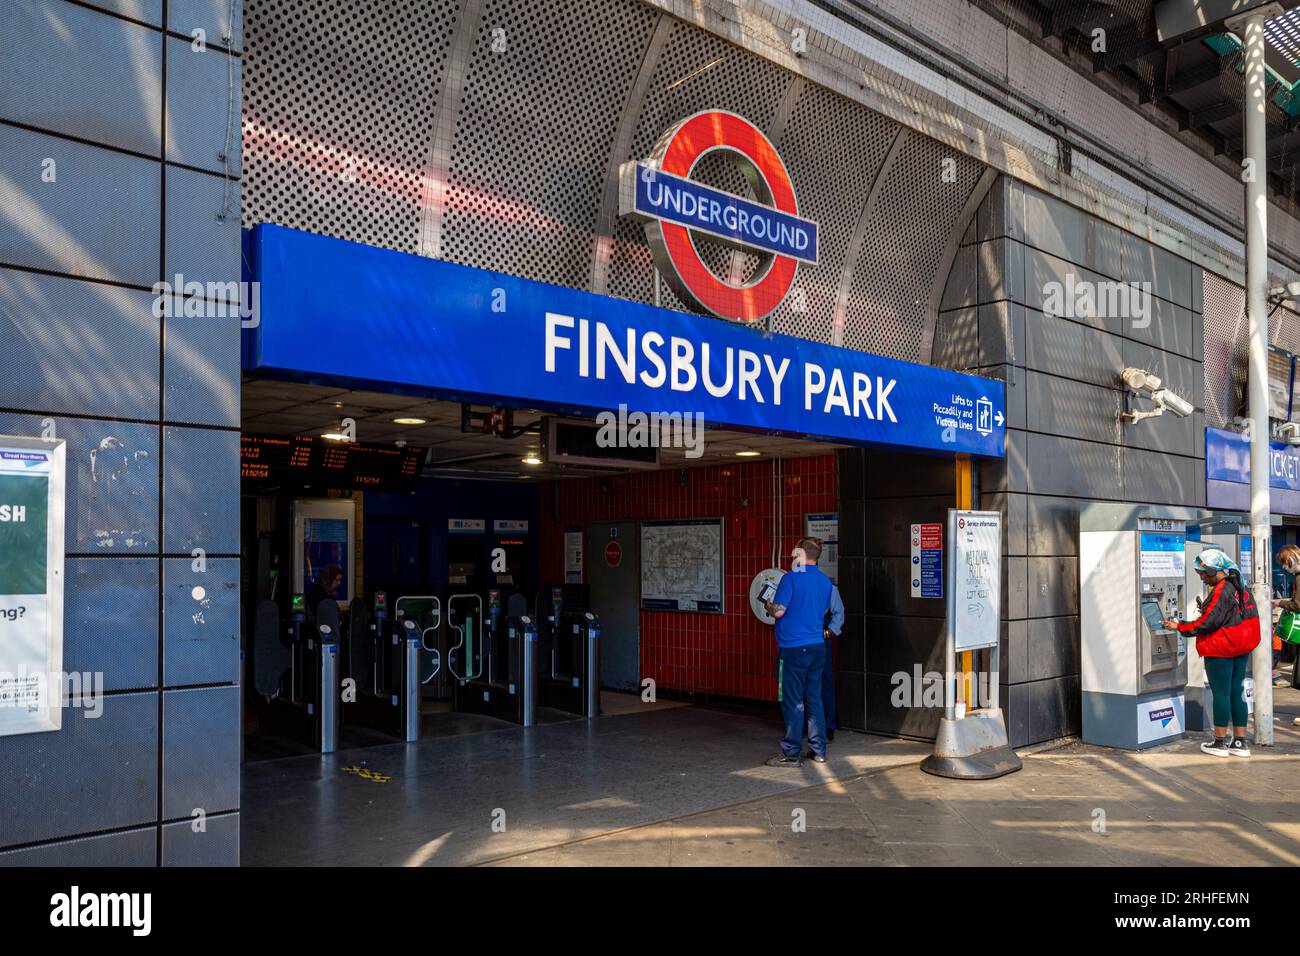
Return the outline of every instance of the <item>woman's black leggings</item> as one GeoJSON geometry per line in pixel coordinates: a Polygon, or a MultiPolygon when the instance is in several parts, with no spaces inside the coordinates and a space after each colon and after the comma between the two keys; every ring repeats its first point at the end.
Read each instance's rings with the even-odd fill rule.
{"type": "Polygon", "coordinates": [[[1230,722],[1238,736],[1245,736],[1248,720],[1248,706],[1244,697],[1244,681],[1250,670],[1250,652],[1231,658],[1204,658],[1204,664],[1213,694],[1213,722],[1215,727],[1226,727],[1230,722]]]}

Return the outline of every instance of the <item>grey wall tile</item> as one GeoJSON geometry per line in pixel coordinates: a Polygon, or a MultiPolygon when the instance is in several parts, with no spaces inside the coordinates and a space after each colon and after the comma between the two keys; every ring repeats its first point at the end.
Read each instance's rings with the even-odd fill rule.
{"type": "Polygon", "coordinates": [[[157,820],[157,692],[148,692],[104,697],[102,713],[95,719],[90,710],[65,707],[61,731],[7,737],[0,749],[0,775],[5,781],[5,812],[0,815],[0,847],[57,838],[64,835],[119,828],[157,820]]]}
{"type": "Polygon", "coordinates": [[[240,689],[234,686],[163,691],[163,814],[165,819],[191,818],[196,808],[210,815],[239,807],[240,713],[240,689]]]}
{"type": "Polygon", "coordinates": [[[130,418],[156,418],[158,413],[159,321],[153,314],[153,297],[148,293],[101,284],[0,268],[0,340],[4,341],[8,363],[3,401],[4,405],[61,414],[89,414],[130,418]]]}
{"type": "Polygon", "coordinates": [[[157,827],[149,827],[45,844],[0,853],[0,867],[64,867],[68,868],[107,867],[154,867],[157,859],[157,827]]]}
{"type": "Polygon", "coordinates": [[[1027,438],[1026,458],[1031,463],[1028,478],[1028,490],[1036,494],[1113,499],[1121,497],[1120,448],[1111,445],[1030,433],[1027,438]]]}
{"type": "Polygon", "coordinates": [[[1029,430],[1056,436],[1117,444],[1120,440],[1121,393],[1113,388],[1106,388],[1032,371],[1026,371],[1026,404],[1029,430]]]}
{"type": "Polygon", "coordinates": [[[0,116],[16,122],[118,148],[156,156],[160,155],[161,66],[161,34],[154,30],[72,4],[33,0],[10,0],[5,5],[5,28],[0,31],[0,116]],[[75,60],[76,67],[53,66],[75,60]]]}
{"type": "Polygon", "coordinates": [[[196,49],[196,43],[168,38],[167,73],[167,157],[169,161],[236,177],[240,176],[241,78],[242,61],[213,47],[196,49]]]}
{"type": "Polygon", "coordinates": [[[1035,556],[1027,558],[1028,590],[1028,618],[1038,618],[1077,614],[1079,609],[1078,580],[1078,561],[1076,557],[1064,556],[1035,556]]]}
{"type": "Polygon", "coordinates": [[[202,830],[196,831],[194,822],[177,822],[161,826],[162,850],[162,864],[167,867],[186,866],[194,867],[219,866],[237,866],[239,862],[239,813],[207,817],[202,824],[202,830]]]}
{"type": "Polygon", "coordinates": [[[10,264],[151,288],[158,277],[160,175],[157,163],[113,151],[9,126],[0,126],[0,206],[0,263],[10,264]],[[46,159],[54,160],[55,182],[42,181],[46,159]]]}
{"type": "Polygon", "coordinates": [[[238,681],[239,677],[239,559],[207,559],[204,573],[194,572],[191,558],[164,559],[164,678],[167,686],[238,681]]]}
{"type": "MultiPolygon", "coordinates": [[[[164,386],[164,413],[167,420],[173,422],[238,427],[240,423],[240,388],[241,352],[240,321],[237,315],[185,316],[181,306],[166,321],[166,338],[164,386]]],[[[209,304],[203,308],[222,308],[209,304]]]]}
{"type": "Polygon", "coordinates": [[[85,557],[67,559],[65,570],[64,648],[63,669],[71,673],[102,672],[104,689],[110,691],[157,687],[158,672],[158,563],[156,558],[124,558],[85,557]]]}
{"type": "Polygon", "coordinates": [[[193,282],[203,283],[219,301],[237,301],[241,269],[240,223],[239,218],[240,195],[239,184],[208,174],[169,167],[167,175],[167,239],[166,264],[168,281],[174,284],[176,274],[182,275],[186,284],[193,282]]]}
{"type": "Polygon", "coordinates": [[[167,426],[164,430],[166,445],[164,507],[164,550],[169,553],[189,553],[195,548],[203,548],[211,554],[239,552],[239,433],[167,426]]]}
{"type": "Polygon", "coordinates": [[[1027,647],[1027,680],[1034,681],[1080,674],[1080,649],[1079,618],[1075,616],[1036,619],[1028,622],[1027,647]]]}
{"type": "Polygon", "coordinates": [[[208,44],[217,44],[237,51],[242,49],[244,10],[244,0],[168,0],[169,29],[192,37],[195,29],[204,29],[208,44]]]}

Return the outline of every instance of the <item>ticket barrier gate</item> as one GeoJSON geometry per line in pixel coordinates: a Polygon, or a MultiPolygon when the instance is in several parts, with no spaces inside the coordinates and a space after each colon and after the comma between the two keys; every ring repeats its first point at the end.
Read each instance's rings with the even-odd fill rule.
{"type": "Polygon", "coordinates": [[[300,741],[324,753],[332,753],[337,748],[340,716],[340,678],[338,667],[340,617],[337,603],[331,600],[321,601],[314,621],[309,621],[302,594],[295,594],[292,599],[288,623],[282,627],[278,606],[269,599],[260,602],[256,611],[254,638],[254,685],[259,724],[266,733],[300,741]]]}
{"type": "Polygon", "coordinates": [[[448,600],[448,665],[453,684],[453,708],[458,711],[484,714],[532,727],[536,717],[536,666],[537,632],[522,595],[513,594],[503,603],[501,590],[488,590],[486,603],[477,594],[454,594],[448,600]]]}
{"type": "Polygon", "coordinates": [[[343,695],[343,715],[345,722],[372,728],[410,742],[418,741],[420,734],[420,689],[422,634],[415,620],[407,618],[394,622],[389,618],[387,596],[384,592],[376,592],[372,614],[361,601],[354,602],[350,614],[348,638],[348,676],[352,679],[351,694],[343,695]]]}
{"type": "Polygon", "coordinates": [[[549,593],[543,592],[547,607],[539,609],[538,618],[542,621],[537,696],[540,705],[577,714],[590,719],[599,715],[600,668],[599,652],[600,620],[590,611],[565,610],[559,588],[552,588],[549,593]]]}

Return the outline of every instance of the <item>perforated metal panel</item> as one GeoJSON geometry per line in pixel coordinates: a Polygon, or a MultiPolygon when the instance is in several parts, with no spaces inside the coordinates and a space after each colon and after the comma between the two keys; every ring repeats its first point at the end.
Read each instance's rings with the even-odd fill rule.
{"type": "Polygon", "coordinates": [[[245,168],[243,223],[270,222],[409,252],[418,252],[422,180],[440,88],[459,4],[445,0],[247,0],[244,24],[245,59],[243,133],[245,168]]]}
{"type": "Polygon", "coordinates": [[[1246,322],[1244,289],[1206,271],[1204,277],[1204,395],[1206,422],[1209,426],[1224,427],[1236,416],[1243,400],[1247,368],[1248,327],[1246,322]]]}
{"type": "Polygon", "coordinates": [[[981,164],[923,137],[908,136],[883,183],[866,232],[867,239],[853,276],[843,343],[848,347],[913,361],[928,361],[921,351],[930,298],[946,240],[972,192],[982,170],[981,164]],[[951,173],[952,182],[943,181],[944,170],[951,173]]]}
{"type": "MultiPolygon", "coordinates": [[[[441,208],[441,249],[430,250],[442,258],[572,287],[583,287],[589,279],[595,226],[612,138],[658,14],[637,3],[574,4],[558,0],[488,0],[474,37],[459,103],[446,105],[441,123],[455,123],[447,157],[445,205],[441,208]]],[[[442,171],[433,169],[435,183],[442,171]]]]}

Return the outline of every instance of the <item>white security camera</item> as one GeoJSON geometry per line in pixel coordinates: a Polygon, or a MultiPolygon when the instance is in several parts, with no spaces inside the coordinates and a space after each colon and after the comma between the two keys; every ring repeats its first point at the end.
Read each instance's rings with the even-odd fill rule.
{"type": "Polygon", "coordinates": [[[1269,293],[1270,298],[1300,298],[1300,280],[1292,280],[1280,285],[1270,288],[1269,293]]]}
{"type": "Polygon", "coordinates": [[[1126,411],[1121,416],[1121,420],[1129,424],[1134,424],[1146,418],[1157,417],[1167,409],[1180,417],[1190,417],[1194,412],[1194,406],[1185,399],[1165,387],[1161,379],[1147,370],[1130,367],[1125,369],[1119,374],[1122,381],[1133,394],[1145,394],[1155,407],[1149,411],[1126,411]]]}

